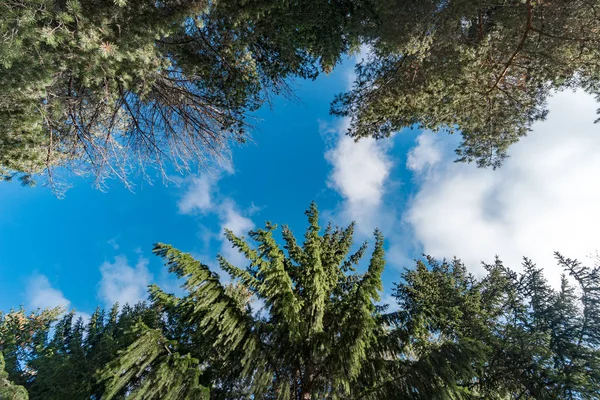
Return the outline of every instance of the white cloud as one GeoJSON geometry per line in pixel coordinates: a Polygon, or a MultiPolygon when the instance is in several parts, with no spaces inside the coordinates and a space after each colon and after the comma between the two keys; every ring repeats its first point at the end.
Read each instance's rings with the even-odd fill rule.
{"type": "Polygon", "coordinates": [[[152,276],[148,270],[148,260],[144,258],[140,257],[135,266],[130,266],[126,257],[122,256],[117,256],[112,263],[107,261],[100,266],[101,278],[98,295],[108,308],[117,302],[122,306],[128,303],[132,305],[147,298],[147,287],[152,280],[152,276]]]}
{"type": "Polygon", "coordinates": [[[61,307],[65,310],[67,310],[71,304],[69,300],[65,298],[64,294],[59,290],[53,287],[45,275],[35,275],[28,280],[26,287],[27,305],[33,309],[41,308],[42,309],[61,307]]]}
{"type": "MultiPolygon", "coordinates": [[[[323,212],[324,220],[331,219],[344,226],[352,221],[356,221],[355,240],[361,242],[366,239],[372,244],[374,228],[378,228],[384,233],[386,244],[386,260],[389,267],[402,268],[413,264],[413,260],[407,256],[408,251],[405,225],[397,208],[398,198],[395,191],[400,183],[390,175],[394,166],[391,155],[394,143],[393,139],[377,141],[372,139],[362,139],[356,142],[346,135],[349,120],[345,119],[337,130],[321,124],[321,130],[327,145],[329,144],[332,136],[336,138],[335,145],[324,155],[332,166],[332,170],[328,177],[327,185],[341,196],[342,200],[336,210],[323,212]]],[[[385,293],[388,289],[384,278],[385,293]]],[[[365,256],[364,263],[369,258],[365,256]]]]}
{"type": "MultiPolygon", "coordinates": [[[[338,192],[343,199],[343,201],[332,217],[343,224],[353,221],[357,222],[356,231],[363,236],[370,235],[376,227],[382,228],[382,225],[389,225],[390,217],[385,215],[393,211],[382,203],[387,187],[390,183],[389,177],[393,164],[389,155],[389,151],[394,143],[390,140],[377,141],[371,138],[363,138],[357,141],[347,135],[350,124],[350,118],[343,118],[337,126],[333,127],[320,122],[320,130],[327,146],[331,147],[325,154],[325,158],[332,166],[332,170],[328,177],[327,183],[328,187],[338,192]]],[[[363,44],[353,56],[354,63],[358,63],[370,58],[373,49],[363,44]]],[[[352,87],[356,79],[355,69],[351,68],[346,71],[346,85],[348,89],[352,87]]]]}
{"type": "MultiPolygon", "coordinates": [[[[231,230],[236,236],[247,236],[248,231],[254,229],[255,225],[249,218],[243,216],[238,209],[235,203],[231,199],[227,199],[223,204],[219,210],[219,215],[222,233],[227,229],[231,230]]],[[[237,266],[242,266],[246,261],[244,256],[231,246],[230,242],[222,236],[221,254],[230,262],[237,266]]]]}
{"type": "MultiPolygon", "coordinates": [[[[211,213],[217,216],[219,223],[219,230],[217,234],[204,227],[201,237],[204,243],[204,247],[208,247],[213,238],[217,238],[220,242],[220,252],[231,262],[238,265],[245,263],[245,259],[238,251],[234,249],[224,235],[224,228],[228,229],[238,236],[246,236],[255,226],[251,219],[247,217],[258,212],[259,208],[252,203],[248,210],[241,210],[233,199],[219,193],[218,183],[222,175],[221,173],[210,175],[203,173],[192,181],[178,203],[179,211],[184,214],[195,214],[199,213],[204,215],[211,213]]],[[[223,170],[224,173],[232,174],[234,170],[230,167],[223,170]]]]}
{"type": "Polygon", "coordinates": [[[557,250],[570,257],[583,258],[600,246],[598,231],[600,224],[600,156],[600,136],[599,127],[593,123],[598,105],[592,96],[582,93],[562,92],[549,100],[550,113],[547,121],[536,123],[531,133],[510,149],[510,157],[499,170],[478,169],[473,165],[452,163],[454,155],[442,148],[446,146],[441,136],[432,142],[430,133],[423,133],[416,148],[411,151],[407,166],[415,172],[420,182],[419,189],[405,214],[405,219],[413,228],[415,237],[423,246],[425,253],[438,257],[460,256],[476,273],[481,271],[480,260],[491,261],[496,253],[514,269],[518,269],[523,255],[532,258],[540,267],[544,267],[552,283],[558,283],[560,273],[552,254],[557,250]]]}
{"type": "Polygon", "coordinates": [[[371,232],[374,226],[378,225],[381,208],[389,179],[390,171],[393,165],[388,154],[391,142],[378,141],[368,138],[357,141],[346,135],[348,120],[344,121],[336,133],[338,138],[334,147],[325,153],[325,157],[332,166],[332,170],[328,178],[327,185],[338,192],[344,200],[341,206],[342,217],[347,220],[357,221],[357,229],[363,232],[371,232]]]}
{"type": "MultiPolygon", "coordinates": [[[[45,275],[37,274],[29,279],[26,285],[26,290],[27,306],[32,309],[49,309],[59,307],[65,312],[71,311],[71,303],[59,289],[53,287],[45,275]]],[[[91,317],[90,315],[84,312],[75,312],[75,319],[81,318],[85,321],[88,321],[91,317]]]]}
{"type": "Polygon", "coordinates": [[[254,223],[249,218],[242,216],[236,205],[231,199],[227,199],[220,208],[219,211],[222,228],[231,230],[236,235],[246,235],[250,230],[254,228],[254,223]]]}
{"type": "Polygon", "coordinates": [[[418,173],[424,172],[442,160],[442,150],[436,141],[437,138],[430,134],[423,134],[417,137],[417,145],[409,152],[407,160],[407,167],[411,170],[418,173]]]}
{"type": "Polygon", "coordinates": [[[195,212],[205,213],[213,208],[212,197],[212,193],[215,184],[218,179],[205,173],[199,177],[192,180],[183,196],[178,202],[178,208],[180,213],[185,214],[191,214],[195,212]]]}

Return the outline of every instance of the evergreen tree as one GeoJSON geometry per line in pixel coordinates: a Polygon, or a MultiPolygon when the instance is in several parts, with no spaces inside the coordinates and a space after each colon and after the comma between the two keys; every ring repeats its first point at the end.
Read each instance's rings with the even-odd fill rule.
{"type": "Polygon", "coordinates": [[[399,306],[399,310],[386,316],[395,317],[388,336],[393,342],[394,353],[387,352],[385,363],[380,362],[376,375],[384,375],[385,379],[373,379],[369,376],[364,377],[364,386],[374,399],[460,399],[482,398],[475,389],[468,387],[480,374],[487,360],[487,345],[482,339],[487,338],[490,327],[500,312],[497,308],[497,294],[483,296],[480,286],[459,260],[441,263],[429,257],[424,261],[418,261],[415,268],[407,270],[402,276],[401,283],[396,284],[394,295],[399,306]]]}
{"type": "MultiPolygon", "coordinates": [[[[153,287],[151,291],[155,304],[166,309],[176,308],[190,328],[213,338],[212,347],[220,353],[224,363],[236,367],[236,380],[246,387],[251,398],[296,399],[327,398],[352,398],[352,384],[369,364],[370,355],[384,331],[374,303],[378,300],[384,263],[383,238],[379,232],[375,232],[375,247],[366,271],[361,274],[351,273],[366,250],[366,244],[350,255],[354,224],[344,229],[328,227],[320,234],[317,207],[313,204],[307,212],[309,223],[303,246],[299,245],[289,229],[283,228],[284,248],[278,246],[273,235],[276,226],[267,223],[266,228],[250,232],[250,237],[259,244],[254,248],[228,230],[226,235],[235,247],[247,257],[249,266],[244,269],[236,267],[219,255],[219,266],[238,282],[234,290],[223,285],[219,277],[205,265],[167,245],[157,244],[154,251],[166,260],[171,272],[186,279],[187,296],[178,298],[153,287]],[[264,301],[264,314],[253,313],[248,295],[255,301],[264,301]]],[[[180,374],[191,375],[193,371],[210,374],[209,368],[198,366],[203,360],[196,360],[189,354],[180,356],[180,343],[149,329],[104,375],[111,380],[106,398],[126,386],[129,378],[149,370],[155,371],[146,378],[158,389],[180,374]],[[190,360],[187,371],[162,367],[182,359],[190,360]]],[[[218,398],[222,385],[217,382],[212,385],[218,398]]],[[[136,397],[153,398],[151,394],[136,394],[136,397]]],[[[231,393],[223,393],[223,398],[233,398],[231,393]]],[[[141,390],[147,390],[148,385],[142,384],[141,390]]]]}
{"type": "Polygon", "coordinates": [[[184,279],[185,296],[179,297],[150,286],[152,305],[115,306],[108,312],[98,309],[86,323],[71,313],[58,317],[59,309],[26,314],[23,309],[0,315],[0,398],[27,399],[27,390],[31,399],[214,399],[307,399],[372,400],[536,399],[596,400],[600,391],[600,263],[590,267],[556,254],[564,273],[559,289],[548,285],[542,269],[526,258],[519,274],[498,261],[484,266],[486,272],[480,279],[470,274],[460,260],[440,261],[428,257],[403,273],[393,292],[399,309],[389,312],[386,305],[377,305],[384,265],[384,241],[377,230],[371,260],[361,263],[368,245],[353,246],[354,226],[320,229],[316,205],[312,204],[307,213],[309,225],[301,245],[287,227],[282,228],[282,247],[275,241],[275,224],[249,233],[256,246],[226,230],[227,239],[249,260],[243,269],[218,256],[219,266],[233,281],[227,284],[210,268],[168,245],[157,244],[153,251],[164,259],[171,272],[184,279]]]}
{"type": "Polygon", "coordinates": [[[499,166],[506,156],[508,147],[527,134],[533,122],[543,119],[547,115],[546,100],[554,90],[582,88],[598,96],[600,65],[599,61],[600,23],[597,13],[598,2],[594,0],[557,1],[519,0],[496,1],[468,0],[449,1],[443,0],[372,0],[373,15],[362,24],[362,40],[371,50],[371,56],[356,67],[357,78],[351,91],[337,97],[332,107],[334,114],[353,117],[350,134],[355,137],[385,137],[405,127],[461,132],[464,140],[457,151],[459,161],[476,161],[479,166],[499,166]]]}
{"type": "Polygon", "coordinates": [[[67,166],[80,173],[93,172],[100,183],[109,175],[126,180],[134,168],[152,165],[162,170],[164,159],[174,160],[176,168],[185,169],[211,155],[226,156],[227,143],[247,138],[247,116],[275,94],[289,92],[288,77],[315,78],[320,71],[330,71],[344,54],[355,50],[361,42],[372,50],[370,58],[357,66],[357,79],[352,90],[335,99],[332,112],[353,118],[350,133],[355,137],[384,137],[406,126],[462,133],[464,141],[457,151],[461,161],[475,161],[481,166],[500,166],[509,146],[529,131],[532,123],[545,117],[547,96],[556,89],[579,88],[598,94],[600,23],[596,16],[597,0],[554,1],[512,0],[496,4],[477,0],[442,1],[318,0],[281,1],[135,0],[7,0],[0,3],[0,131],[0,175],[4,180],[19,176],[26,184],[33,183],[32,175],[45,172],[52,183],[56,166],[67,166]]]}
{"type": "Polygon", "coordinates": [[[108,312],[99,307],[92,315],[86,323],[80,318],[76,318],[72,312],[65,315],[56,322],[52,336],[36,353],[34,358],[29,363],[29,368],[35,371],[35,375],[26,385],[32,400],[89,399],[100,399],[105,389],[103,384],[98,380],[97,371],[101,369],[109,362],[116,358],[119,351],[128,347],[137,337],[133,329],[140,322],[157,329],[162,325],[159,313],[142,302],[134,306],[125,305],[120,311],[117,303],[108,312]]]}
{"type": "Polygon", "coordinates": [[[68,166],[79,172],[94,172],[100,183],[108,175],[126,180],[128,174],[137,164],[161,167],[165,158],[172,158],[180,168],[187,168],[209,154],[223,156],[230,140],[244,141],[247,129],[245,115],[259,107],[272,94],[287,91],[286,77],[315,78],[320,69],[331,70],[341,56],[353,43],[345,28],[360,10],[360,4],[352,1],[247,1],[169,0],[160,2],[145,0],[8,0],[0,3],[0,134],[0,176],[9,179],[19,174],[26,184],[32,182],[31,175],[46,171],[50,180],[55,166],[68,166]]]}
{"type": "Polygon", "coordinates": [[[30,362],[35,358],[37,350],[41,348],[48,339],[51,325],[57,318],[61,311],[59,308],[44,310],[40,310],[27,314],[23,308],[4,313],[0,312],[0,351],[3,355],[3,359],[4,363],[3,368],[8,374],[8,379],[20,385],[26,385],[29,380],[34,376],[34,372],[29,366],[30,362]]]}
{"type": "Polygon", "coordinates": [[[28,396],[27,392],[25,388],[14,384],[8,380],[8,373],[4,371],[5,367],[5,363],[4,358],[0,351],[0,400],[28,400],[28,396]]]}
{"type": "MultiPolygon", "coordinates": [[[[438,263],[429,257],[427,265],[419,261],[416,269],[407,271],[403,276],[403,281],[396,285],[396,295],[405,323],[400,328],[410,339],[409,351],[405,356],[419,359],[433,350],[465,343],[462,354],[456,353],[444,357],[431,372],[432,378],[424,379],[425,386],[438,377],[446,375],[447,368],[453,371],[454,377],[448,376],[454,387],[449,398],[522,399],[596,399],[600,389],[600,356],[598,315],[600,307],[599,296],[600,278],[598,266],[590,268],[556,254],[566,273],[559,291],[550,287],[544,278],[541,269],[526,258],[523,273],[518,274],[506,267],[498,260],[493,265],[485,265],[488,274],[480,280],[468,274],[460,261],[438,263]],[[568,280],[567,276],[578,285],[577,291],[568,280]],[[466,356],[470,359],[467,364],[460,360],[466,356]],[[470,365],[462,371],[456,369],[470,365]]],[[[429,398],[436,398],[447,390],[447,386],[429,398]]],[[[406,398],[420,398],[414,394],[406,398]]],[[[395,393],[388,388],[387,393],[395,393]]]]}
{"type": "MultiPolygon", "coordinates": [[[[134,306],[125,305],[120,311],[118,305],[114,305],[108,313],[99,307],[86,323],[81,317],[77,318],[73,311],[59,317],[59,309],[38,312],[27,315],[21,310],[4,315],[0,322],[0,348],[7,356],[6,372],[9,380],[21,385],[20,391],[27,390],[30,400],[100,399],[105,390],[103,383],[98,380],[97,371],[116,358],[119,351],[128,347],[137,337],[134,327],[141,322],[152,328],[159,328],[163,325],[159,312],[141,303],[134,306]]],[[[120,392],[121,399],[126,395],[120,392]]]]}

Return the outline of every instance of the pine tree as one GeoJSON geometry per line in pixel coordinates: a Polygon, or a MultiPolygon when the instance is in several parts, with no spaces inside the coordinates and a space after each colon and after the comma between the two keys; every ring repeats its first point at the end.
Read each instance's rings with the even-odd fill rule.
{"type": "Polygon", "coordinates": [[[487,347],[485,342],[498,314],[497,305],[499,293],[485,293],[481,283],[468,273],[464,265],[458,260],[439,262],[429,256],[425,261],[418,261],[415,268],[407,270],[401,277],[401,283],[396,284],[394,294],[399,307],[397,320],[393,335],[400,344],[398,351],[390,362],[394,363],[387,383],[381,388],[374,387],[380,399],[462,399],[479,398],[478,390],[469,385],[480,375],[487,360],[487,347]]]}
{"type": "Polygon", "coordinates": [[[61,311],[57,308],[26,313],[25,309],[21,308],[7,313],[0,312],[0,353],[3,353],[4,368],[8,374],[8,379],[19,385],[25,386],[32,377],[34,373],[29,366],[30,362],[36,357],[37,350],[47,342],[51,325],[57,318],[61,311]]]}
{"type": "Polygon", "coordinates": [[[313,203],[307,212],[308,226],[301,245],[287,226],[281,230],[282,244],[277,242],[273,223],[249,233],[254,245],[226,230],[226,237],[248,260],[241,268],[218,256],[219,267],[231,277],[228,283],[206,265],[164,243],[155,245],[154,252],[163,258],[172,273],[184,280],[185,295],[180,297],[166,293],[156,286],[150,288],[151,305],[115,306],[108,312],[98,308],[87,323],[70,312],[59,317],[59,309],[27,313],[22,309],[0,315],[0,398],[13,399],[57,399],[230,399],[449,400],[463,399],[596,400],[600,391],[600,261],[590,268],[557,253],[556,257],[564,272],[560,288],[549,286],[542,269],[526,258],[519,273],[505,266],[499,259],[487,266],[483,277],[473,277],[459,259],[438,261],[428,256],[402,274],[394,292],[398,310],[388,311],[388,305],[377,305],[385,262],[383,236],[377,231],[370,261],[360,262],[368,248],[367,244],[353,245],[354,226],[320,229],[317,208],[313,203]]]}
{"type": "MultiPolygon", "coordinates": [[[[126,305],[120,309],[117,303],[108,313],[99,307],[86,323],[81,317],[76,317],[73,311],[60,316],[60,309],[48,310],[27,314],[22,309],[0,316],[0,351],[6,354],[6,372],[8,379],[21,386],[28,393],[30,400],[100,399],[105,390],[104,384],[98,380],[97,372],[117,357],[118,352],[128,347],[138,337],[132,329],[140,323],[153,328],[159,328],[163,325],[158,311],[142,303],[133,306],[126,305]]],[[[119,393],[122,399],[125,393],[119,393]]]]}
{"type": "Polygon", "coordinates": [[[547,113],[546,100],[554,90],[581,88],[598,96],[600,22],[596,10],[599,4],[594,0],[553,1],[515,0],[492,2],[478,0],[434,1],[372,0],[373,15],[362,24],[362,41],[372,50],[370,57],[356,67],[357,78],[351,91],[337,97],[332,107],[333,113],[353,118],[350,133],[354,137],[385,137],[408,126],[461,133],[464,140],[457,151],[459,161],[476,161],[479,166],[499,166],[507,155],[507,149],[530,131],[533,122],[544,119],[547,113]]]}
{"type": "Polygon", "coordinates": [[[8,0],[0,3],[0,134],[0,176],[7,180],[19,175],[27,184],[32,182],[31,176],[46,171],[51,180],[56,166],[67,166],[80,173],[93,172],[99,183],[108,176],[124,179],[137,165],[162,168],[164,160],[171,159],[177,168],[186,169],[210,156],[226,156],[228,142],[245,140],[248,128],[245,114],[257,109],[270,95],[288,92],[287,77],[315,78],[320,70],[330,70],[354,43],[344,31],[360,7],[351,1],[252,1],[227,0],[216,2],[204,0],[153,1],[145,0],[8,0]]]}
{"type": "Polygon", "coordinates": [[[122,309],[116,303],[108,313],[99,307],[86,323],[72,312],[66,314],[55,323],[52,336],[36,351],[33,359],[27,365],[35,374],[26,384],[31,400],[87,399],[91,398],[100,399],[105,389],[103,383],[99,381],[97,372],[117,357],[118,352],[128,347],[137,337],[132,330],[139,322],[156,329],[162,326],[159,313],[142,302],[134,306],[125,305],[122,309]]]}
{"type": "Polygon", "coordinates": [[[560,292],[556,294],[552,304],[553,308],[552,318],[549,322],[552,333],[552,342],[555,355],[554,360],[555,368],[559,369],[561,381],[560,386],[564,398],[571,399],[581,398],[586,399],[593,399],[597,397],[600,390],[600,260],[596,260],[596,265],[592,268],[582,265],[579,261],[567,258],[556,252],[556,257],[568,276],[574,280],[577,292],[564,277],[560,292]]]}

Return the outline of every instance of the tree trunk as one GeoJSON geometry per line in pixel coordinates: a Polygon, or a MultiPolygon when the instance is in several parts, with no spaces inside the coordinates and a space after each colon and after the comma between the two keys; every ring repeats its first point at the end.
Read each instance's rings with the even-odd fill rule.
{"type": "Polygon", "coordinates": [[[311,366],[307,366],[305,370],[304,378],[302,382],[301,394],[300,395],[300,400],[311,400],[312,396],[312,390],[313,378],[314,374],[311,366]]]}

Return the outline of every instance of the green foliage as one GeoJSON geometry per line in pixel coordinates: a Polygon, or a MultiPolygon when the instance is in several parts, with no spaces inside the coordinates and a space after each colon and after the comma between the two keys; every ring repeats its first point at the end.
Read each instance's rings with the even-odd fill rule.
{"type": "Polygon", "coordinates": [[[201,386],[199,382],[200,373],[198,360],[189,355],[181,356],[177,353],[172,353],[169,348],[172,344],[166,340],[159,329],[150,329],[142,324],[138,329],[142,332],[140,337],[126,349],[123,355],[110,365],[100,378],[111,379],[107,384],[107,389],[102,398],[108,400],[112,399],[125,388],[130,388],[134,379],[140,381],[127,397],[132,399],[159,399],[172,400],[201,399],[208,398],[208,389],[201,386]],[[156,366],[151,371],[147,370],[150,365],[156,366]],[[115,368],[118,374],[114,373],[115,368]]]}
{"type": "MultiPolygon", "coordinates": [[[[416,269],[407,271],[403,276],[403,282],[396,285],[396,294],[405,323],[402,327],[406,336],[411,338],[407,354],[418,360],[427,359],[448,347],[462,346],[463,354],[451,353],[443,357],[433,370],[423,370],[431,377],[423,380],[427,386],[444,375],[452,385],[436,391],[428,398],[436,398],[450,388],[446,398],[474,398],[497,399],[515,398],[526,399],[596,399],[600,386],[600,326],[596,323],[600,310],[600,267],[586,268],[576,261],[557,256],[559,262],[568,275],[563,277],[561,289],[555,290],[548,285],[539,269],[530,260],[525,260],[522,273],[518,274],[504,266],[499,260],[494,265],[486,265],[487,275],[479,280],[468,274],[460,261],[438,263],[429,257],[427,265],[419,261],[416,269]],[[468,354],[468,365],[462,359],[468,354]]],[[[410,373],[421,370],[419,360],[410,373]]]]}
{"type": "Polygon", "coordinates": [[[289,93],[288,79],[294,77],[313,79],[322,71],[330,72],[344,54],[355,51],[361,43],[372,51],[368,59],[357,66],[357,79],[352,90],[335,98],[332,113],[352,117],[351,136],[383,138],[406,126],[461,133],[464,141],[457,150],[459,160],[497,168],[507,155],[507,148],[528,133],[533,123],[547,116],[546,99],[552,91],[579,87],[598,94],[600,22],[596,15],[596,0],[557,1],[511,0],[496,4],[477,0],[428,0],[410,1],[353,0],[245,1],[171,0],[158,2],[147,0],[6,0],[0,3],[0,154],[0,175],[4,179],[20,178],[25,184],[33,184],[33,176],[44,172],[52,184],[57,167],[65,166],[78,173],[94,173],[99,184],[109,176],[127,181],[129,173],[152,165],[162,170],[164,160],[173,160],[176,168],[185,170],[209,156],[226,156],[229,142],[244,141],[248,132],[247,116],[275,94],[289,93]]]}
{"type": "Polygon", "coordinates": [[[489,309],[495,309],[491,303],[483,302],[473,278],[468,275],[463,265],[457,260],[451,263],[439,263],[429,257],[426,263],[419,261],[414,269],[407,270],[402,276],[402,282],[396,285],[394,296],[398,302],[399,310],[381,316],[387,327],[386,340],[379,343],[385,356],[376,362],[376,367],[363,376],[359,383],[361,398],[382,399],[468,399],[480,397],[463,384],[478,377],[486,361],[487,350],[484,342],[474,339],[476,334],[482,336],[482,332],[486,332],[491,318],[487,313],[489,309]]]}
{"type": "Polygon", "coordinates": [[[372,51],[371,56],[356,67],[357,78],[351,91],[337,97],[332,107],[333,113],[352,117],[351,136],[383,138],[402,128],[409,127],[462,133],[463,141],[457,152],[460,161],[476,161],[479,166],[499,166],[505,157],[508,147],[527,134],[533,122],[545,118],[547,111],[545,105],[548,95],[555,89],[582,88],[598,95],[600,23],[596,10],[599,4],[596,0],[556,1],[514,0],[495,2],[476,0],[423,0],[415,1],[393,0],[372,0],[374,15],[362,28],[363,41],[372,51]]]}
{"type": "Polygon", "coordinates": [[[111,2],[94,0],[7,0],[0,4],[0,135],[0,175],[7,179],[20,175],[26,184],[32,182],[31,175],[46,171],[51,180],[55,166],[66,166],[80,173],[94,172],[100,184],[105,177],[113,176],[125,180],[134,167],[151,165],[161,168],[164,159],[173,159],[177,167],[185,169],[209,155],[224,156],[229,141],[243,141],[246,136],[246,114],[258,108],[270,95],[288,91],[285,79],[289,76],[315,78],[321,68],[329,72],[352,43],[344,32],[360,9],[359,3],[348,1],[230,1],[184,0],[173,1],[119,0],[111,2]]]}
{"type": "Polygon", "coordinates": [[[206,265],[166,244],[155,244],[154,253],[162,257],[172,273],[184,280],[185,295],[179,297],[150,286],[151,306],[114,307],[108,312],[98,309],[87,323],[70,313],[58,317],[60,310],[38,311],[28,315],[22,310],[0,315],[0,398],[27,398],[27,390],[31,399],[246,399],[433,400],[510,399],[533,400],[594,400],[600,391],[600,260],[593,268],[556,254],[564,273],[560,288],[552,288],[545,280],[542,269],[526,258],[518,274],[499,261],[487,266],[481,277],[472,276],[458,259],[441,262],[428,257],[405,271],[394,288],[397,310],[388,312],[388,305],[377,305],[385,263],[383,237],[377,230],[370,260],[360,263],[368,244],[353,245],[354,226],[320,229],[317,208],[313,203],[307,212],[308,226],[301,245],[286,226],[281,231],[282,245],[275,240],[275,224],[248,233],[254,245],[226,230],[227,239],[247,258],[246,266],[237,267],[218,255],[219,267],[232,278],[228,285],[206,265]]]}
{"type": "Polygon", "coordinates": [[[23,386],[32,376],[33,371],[29,367],[29,363],[34,359],[38,349],[44,346],[48,339],[51,324],[56,320],[61,311],[60,309],[40,310],[27,314],[23,308],[4,313],[0,312],[0,353],[3,353],[5,363],[4,368],[8,374],[9,379],[23,386]]]}
{"type": "MultiPolygon", "coordinates": [[[[600,387],[600,291],[600,267],[585,268],[576,261],[557,256],[567,274],[559,291],[548,286],[539,268],[526,259],[519,275],[499,262],[485,266],[487,274],[479,279],[471,275],[459,260],[439,262],[431,258],[417,262],[416,268],[405,271],[395,289],[398,311],[386,312],[387,306],[377,306],[384,263],[383,237],[376,231],[373,255],[363,273],[355,273],[366,246],[353,247],[353,227],[319,229],[317,208],[313,203],[307,213],[309,226],[300,245],[288,227],[282,229],[283,247],[278,245],[273,234],[277,226],[267,223],[266,227],[249,233],[256,247],[227,230],[226,237],[249,260],[243,269],[218,256],[219,267],[235,281],[227,286],[209,267],[168,245],[156,244],[154,252],[164,258],[170,271],[185,280],[186,296],[179,298],[152,286],[151,297],[155,306],[163,311],[168,321],[162,331],[140,328],[138,340],[103,372],[103,378],[110,381],[109,390],[126,390],[134,396],[144,397],[140,388],[169,388],[168,381],[187,382],[170,388],[210,389],[210,398],[215,399],[422,399],[594,399],[600,387]],[[181,368],[175,367],[173,358],[187,360],[181,368]],[[256,301],[263,305],[259,313],[252,307],[256,301]]],[[[167,390],[162,396],[173,395],[167,390]]]]}
{"type": "MultiPolygon", "coordinates": [[[[279,247],[272,234],[277,227],[268,223],[265,228],[250,232],[250,236],[258,245],[254,248],[228,230],[226,236],[237,249],[248,258],[248,268],[238,268],[219,256],[219,266],[237,281],[235,286],[223,286],[218,275],[189,255],[163,244],[156,245],[154,252],[165,259],[170,271],[185,279],[186,297],[178,298],[153,287],[150,292],[155,305],[166,310],[177,310],[181,322],[196,332],[202,332],[213,348],[204,357],[214,357],[215,349],[221,359],[220,364],[234,367],[236,375],[220,376],[212,381],[212,397],[217,398],[233,398],[231,392],[223,391],[228,387],[246,387],[247,393],[239,396],[270,399],[349,398],[352,385],[368,362],[368,357],[379,335],[383,334],[374,303],[378,298],[384,264],[383,239],[379,232],[375,233],[375,249],[366,271],[362,274],[350,273],[366,249],[362,246],[357,254],[350,255],[354,225],[344,229],[328,227],[321,233],[315,204],[307,211],[309,225],[303,245],[299,247],[289,229],[284,228],[285,248],[279,247]],[[254,301],[264,302],[263,314],[252,311],[250,295],[254,301]]],[[[126,379],[130,361],[142,363],[133,370],[143,370],[145,358],[139,355],[136,347],[121,355],[121,361],[112,368],[113,380],[126,379]]],[[[143,347],[160,339],[147,340],[149,332],[140,337],[137,346],[143,347]]],[[[205,358],[204,376],[217,376],[211,369],[209,359],[205,358]]],[[[173,347],[167,346],[170,352],[178,352],[178,344],[173,342],[173,347]]],[[[163,363],[156,363],[150,370],[160,370],[163,363]]]]}
{"type": "Polygon", "coordinates": [[[25,388],[14,384],[8,380],[8,373],[4,371],[5,367],[5,363],[4,358],[0,351],[0,399],[5,400],[28,400],[28,394],[25,388]]]}
{"type": "Polygon", "coordinates": [[[6,314],[0,321],[0,348],[7,356],[7,369],[10,379],[26,388],[30,399],[51,400],[101,398],[105,390],[104,384],[98,380],[97,371],[116,358],[119,351],[128,347],[138,336],[131,329],[140,322],[156,329],[161,323],[158,312],[141,303],[132,307],[126,304],[120,312],[117,304],[108,312],[98,308],[86,323],[71,312],[59,317],[59,310],[43,311],[26,315],[23,310],[6,314]]]}

